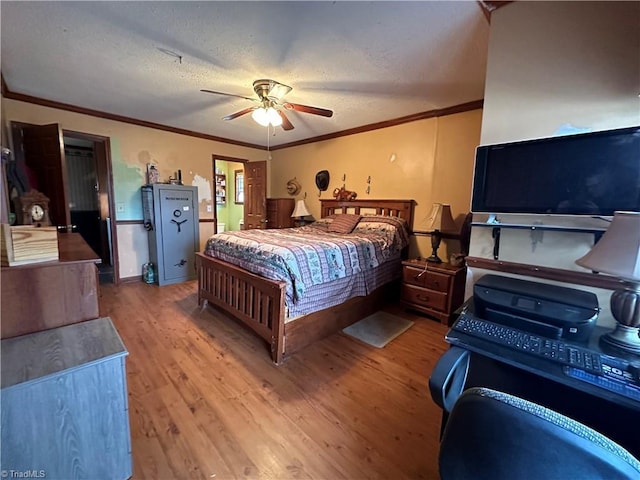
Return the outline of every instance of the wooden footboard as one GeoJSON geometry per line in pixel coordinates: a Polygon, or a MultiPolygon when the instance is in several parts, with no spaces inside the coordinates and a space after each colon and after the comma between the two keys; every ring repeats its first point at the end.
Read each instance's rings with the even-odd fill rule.
{"type": "Polygon", "coordinates": [[[198,304],[204,308],[209,303],[226,312],[253,330],[270,345],[272,361],[279,365],[289,355],[361,319],[383,307],[387,303],[396,301],[399,297],[398,282],[393,282],[383,286],[365,297],[354,297],[341,304],[303,316],[285,324],[285,283],[265,279],[220,260],[199,253],[195,255],[198,274],[198,304]]]}
{"type": "Polygon", "coordinates": [[[277,364],[281,362],[284,350],[285,290],[285,283],[273,281],[259,276],[220,260],[196,253],[196,266],[198,274],[198,304],[203,307],[208,302],[227,312],[253,330],[270,344],[272,360],[277,364]]]}

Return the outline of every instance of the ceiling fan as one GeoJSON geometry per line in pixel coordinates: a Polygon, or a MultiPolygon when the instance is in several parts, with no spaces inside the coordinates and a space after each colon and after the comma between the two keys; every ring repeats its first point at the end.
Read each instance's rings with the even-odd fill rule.
{"type": "Polygon", "coordinates": [[[223,117],[223,120],[232,120],[248,113],[252,112],[252,118],[258,123],[263,126],[267,126],[270,124],[274,126],[282,126],[284,130],[292,130],[294,127],[285,114],[283,110],[290,110],[328,117],[332,116],[333,112],[327,109],[288,102],[282,100],[284,96],[292,90],[292,87],[280,83],[269,79],[260,79],[253,82],[253,88],[258,97],[257,99],[249,97],[206,89],[202,89],[201,92],[240,98],[259,103],[259,105],[252,106],[223,117]]]}

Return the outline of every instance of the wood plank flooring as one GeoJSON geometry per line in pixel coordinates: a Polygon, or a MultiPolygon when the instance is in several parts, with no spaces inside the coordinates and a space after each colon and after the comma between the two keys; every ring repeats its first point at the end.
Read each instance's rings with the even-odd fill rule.
{"type": "Polygon", "coordinates": [[[139,283],[101,286],[101,312],[111,317],[128,350],[127,371],[134,474],[133,480],[146,479],[437,479],[437,453],[441,411],[430,399],[427,382],[433,365],[448,346],[443,339],[447,328],[431,319],[406,312],[396,305],[387,310],[415,321],[415,326],[382,349],[373,348],[339,332],[288,358],[280,367],[272,364],[265,343],[243,327],[210,307],[201,312],[197,305],[195,281],[161,287],[139,283]]]}

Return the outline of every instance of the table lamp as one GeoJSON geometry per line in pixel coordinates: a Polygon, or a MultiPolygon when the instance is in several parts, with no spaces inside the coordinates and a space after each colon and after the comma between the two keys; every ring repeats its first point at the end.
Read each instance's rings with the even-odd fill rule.
{"type": "Polygon", "coordinates": [[[432,255],[427,258],[427,262],[436,263],[442,263],[442,260],[437,256],[437,251],[441,242],[441,232],[456,232],[456,226],[451,213],[450,205],[438,203],[434,203],[430,214],[428,218],[428,224],[427,228],[431,235],[432,255]]]}
{"type": "Polygon", "coordinates": [[[306,206],[304,199],[297,200],[297,202],[294,210],[291,217],[297,218],[297,223],[303,225],[304,223],[304,217],[311,215],[306,206]]]}
{"type": "Polygon", "coordinates": [[[602,237],[586,255],[576,260],[576,264],[594,271],[612,275],[619,278],[621,282],[621,288],[613,292],[610,301],[611,312],[617,323],[615,330],[602,336],[600,340],[605,343],[635,354],[640,354],[640,339],[639,335],[640,319],[640,212],[628,212],[616,211],[610,225],[602,237]]]}

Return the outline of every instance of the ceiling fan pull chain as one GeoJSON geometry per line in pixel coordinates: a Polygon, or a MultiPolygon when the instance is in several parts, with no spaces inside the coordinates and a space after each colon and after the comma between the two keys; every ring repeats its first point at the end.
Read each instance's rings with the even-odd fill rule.
{"type": "MultiPolygon", "coordinates": [[[[267,127],[266,132],[267,130],[267,145],[268,159],[271,160],[270,143],[270,133],[269,131],[271,127],[270,123],[267,127]]],[[[275,126],[274,129],[275,131],[275,126]]]]}

